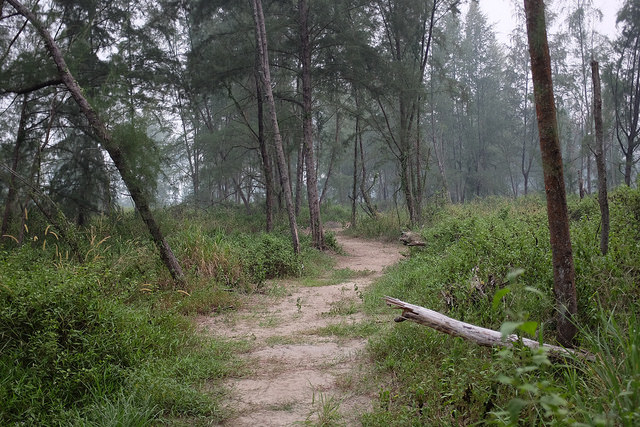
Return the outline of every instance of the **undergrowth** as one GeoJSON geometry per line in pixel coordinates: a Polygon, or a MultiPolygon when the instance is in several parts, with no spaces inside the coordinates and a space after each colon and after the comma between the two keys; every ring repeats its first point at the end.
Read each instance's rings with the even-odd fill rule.
{"type": "Polygon", "coordinates": [[[115,417],[121,420],[121,425],[148,425],[151,420],[187,413],[222,420],[223,412],[215,393],[206,392],[205,381],[217,381],[239,367],[233,356],[234,347],[229,344],[194,334],[193,327],[185,318],[138,305],[130,305],[107,284],[117,279],[101,262],[95,262],[78,265],[68,263],[61,265],[43,260],[39,250],[26,246],[20,249],[2,253],[0,257],[0,336],[2,351],[0,357],[0,424],[25,423],[31,425],[81,424],[115,417]]]}
{"type": "MultiPolygon", "coordinates": [[[[362,418],[363,424],[379,426],[499,424],[504,425],[635,425],[639,422],[640,376],[637,305],[640,294],[640,191],[621,187],[612,193],[610,201],[611,217],[610,252],[604,256],[599,251],[600,214],[595,198],[571,199],[569,207],[578,299],[579,346],[597,355],[595,363],[581,360],[550,361],[546,355],[526,349],[489,349],[407,322],[382,330],[370,340],[369,350],[378,370],[393,379],[381,387],[375,410],[362,418]]],[[[514,201],[494,198],[465,205],[449,205],[427,226],[419,230],[426,244],[382,278],[364,296],[366,311],[391,314],[381,303],[382,296],[388,295],[441,312],[456,319],[494,329],[528,323],[518,332],[524,336],[553,343],[555,334],[553,286],[550,249],[544,200],[539,197],[526,197],[514,201]]]]}

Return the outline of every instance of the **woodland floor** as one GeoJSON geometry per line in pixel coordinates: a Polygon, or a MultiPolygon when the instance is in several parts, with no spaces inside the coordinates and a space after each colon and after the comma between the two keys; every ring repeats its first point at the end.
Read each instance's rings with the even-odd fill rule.
{"type": "Polygon", "coordinates": [[[401,246],[350,237],[337,232],[337,239],[346,255],[335,255],[336,261],[335,270],[343,270],[349,278],[335,285],[335,280],[314,281],[294,280],[278,282],[272,295],[252,295],[239,310],[211,317],[203,316],[197,319],[200,327],[209,333],[232,339],[244,339],[252,343],[249,351],[241,356],[247,361],[248,372],[238,378],[231,378],[225,383],[230,389],[227,405],[232,414],[225,426],[280,426],[320,424],[330,418],[344,425],[359,425],[359,414],[370,411],[379,391],[373,381],[362,381],[371,371],[364,353],[366,338],[353,339],[353,334],[330,333],[328,327],[355,327],[362,322],[385,322],[391,320],[391,313],[387,319],[368,318],[361,310],[361,292],[383,273],[384,268],[397,262],[401,257],[401,246]]]}

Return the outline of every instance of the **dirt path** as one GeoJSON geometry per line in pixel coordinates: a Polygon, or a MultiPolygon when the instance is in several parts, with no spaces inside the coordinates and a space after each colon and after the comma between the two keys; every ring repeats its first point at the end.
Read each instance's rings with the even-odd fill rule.
{"type": "Polygon", "coordinates": [[[306,286],[300,281],[293,281],[282,285],[280,296],[255,295],[240,311],[215,317],[199,318],[200,325],[216,335],[253,341],[252,349],[242,356],[247,360],[250,372],[247,376],[230,380],[226,383],[232,390],[228,405],[236,415],[224,425],[230,426],[288,426],[309,421],[314,424],[324,417],[340,417],[339,421],[347,425],[358,425],[358,415],[370,409],[377,390],[365,390],[355,386],[354,376],[358,375],[366,340],[346,338],[321,332],[321,328],[331,325],[350,325],[366,319],[360,311],[360,292],[381,275],[384,268],[400,260],[400,246],[354,238],[338,234],[337,238],[346,255],[336,255],[336,269],[351,277],[339,284],[306,286]]]}

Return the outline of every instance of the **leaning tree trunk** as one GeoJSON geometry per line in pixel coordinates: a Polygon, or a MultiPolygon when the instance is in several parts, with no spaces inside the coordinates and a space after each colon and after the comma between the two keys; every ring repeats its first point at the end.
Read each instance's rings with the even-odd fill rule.
{"type": "Polygon", "coordinates": [[[569,224],[560,147],[552,82],[551,64],[548,45],[544,12],[544,4],[542,0],[524,0],[534,90],[545,186],[554,278],[554,289],[558,318],[558,340],[563,345],[570,346],[577,331],[573,318],[577,310],[575,275],[569,229],[569,224]]]}
{"type": "Polygon", "coordinates": [[[594,100],[594,117],[596,141],[595,154],[598,178],[598,200],[600,208],[602,225],[601,229],[600,248],[603,255],[607,254],[608,250],[609,230],[610,226],[607,187],[607,175],[604,148],[601,87],[598,62],[594,60],[591,63],[594,100]]]}
{"type": "Polygon", "coordinates": [[[7,0],[18,12],[30,21],[42,38],[57,67],[58,71],[63,82],[80,108],[101,144],[109,154],[129,191],[137,209],[148,228],[153,239],[160,252],[161,257],[173,278],[178,281],[184,281],[184,274],[177,260],[154,218],[143,190],[119,145],[115,142],[98,115],[83,95],[82,90],[72,75],[59,48],[49,33],[40,23],[35,15],[17,0],[7,0]]]}
{"type": "Polygon", "coordinates": [[[281,186],[285,197],[285,201],[288,215],[293,247],[294,251],[297,256],[300,252],[300,245],[299,241],[296,217],[293,203],[290,183],[287,164],[278,123],[275,103],[272,89],[267,47],[266,30],[265,26],[261,0],[252,0],[254,22],[256,26],[257,42],[257,47],[260,60],[260,79],[266,99],[271,111],[271,117],[278,164],[280,172],[281,186]]]}

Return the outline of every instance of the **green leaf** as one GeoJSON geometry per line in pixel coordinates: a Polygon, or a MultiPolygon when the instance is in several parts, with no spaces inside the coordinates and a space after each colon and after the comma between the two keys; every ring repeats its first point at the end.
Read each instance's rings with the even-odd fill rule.
{"type": "Polygon", "coordinates": [[[494,310],[497,309],[503,297],[510,292],[511,292],[510,288],[506,287],[504,288],[499,290],[494,294],[492,306],[494,310]]]}
{"type": "Polygon", "coordinates": [[[517,328],[524,332],[532,336],[535,335],[536,330],[538,326],[538,323],[534,321],[527,321],[523,323],[517,328]]]}
{"type": "Polygon", "coordinates": [[[537,395],[539,391],[537,387],[536,388],[533,384],[527,383],[518,386],[518,389],[522,391],[531,393],[535,395],[537,395]]]}
{"type": "Polygon", "coordinates": [[[567,401],[556,393],[551,394],[540,397],[540,401],[541,405],[550,413],[554,413],[554,409],[563,407],[567,405],[567,401]]]}
{"type": "Polygon", "coordinates": [[[525,322],[505,322],[500,326],[500,331],[502,335],[502,339],[504,339],[508,336],[514,333],[516,329],[517,329],[525,322]]]}
{"type": "Polygon", "coordinates": [[[544,365],[548,366],[552,365],[548,358],[546,353],[544,350],[539,353],[534,354],[532,358],[533,363],[534,363],[539,366],[544,365]]]}
{"type": "Polygon", "coordinates": [[[508,282],[512,282],[525,272],[525,270],[521,268],[519,268],[511,271],[507,274],[506,279],[508,282]]]}
{"type": "Polygon", "coordinates": [[[526,400],[515,398],[510,400],[507,406],[507,410],[511,417],[512,422],[517,422],[519,415],[522,410],[527,404],[526,400]]]}
{"type": "Polygon", "coordinates": [[[501,374],[502,375],[498,375],[497,380],[501,383],[507,385],[511,385],[514,383],[514,379],[505,375],[501,374]]]}
{"type": "Polygon", "coordinates": [[[525,288],[524,289],[529,292],[535,293],[542,297],[545,297],[545,295],[543,292],[536,288],[529,286],[525,286],[525,288]]]}

